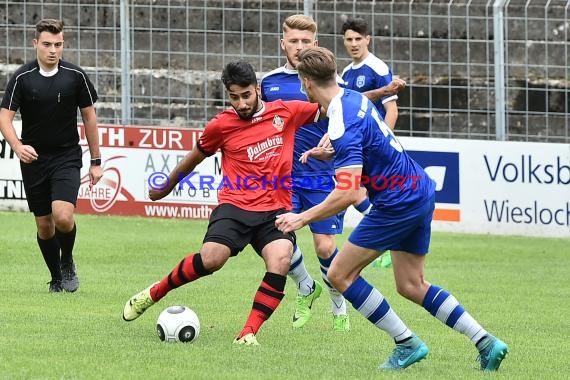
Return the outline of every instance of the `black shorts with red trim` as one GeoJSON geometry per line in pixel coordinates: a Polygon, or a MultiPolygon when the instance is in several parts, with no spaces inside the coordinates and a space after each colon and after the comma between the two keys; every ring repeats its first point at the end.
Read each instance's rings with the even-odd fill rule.
{"type": "Polygon", "coordinates": [[[232,257],[241,252],[249,243],[259,256],[263,248],[268,244],[275,240],[284,239],[291,241],[294,246],[296,238],[294,233],[283,233],[276,228],[275,223],[277,215],[287,212],[285,209],[280,209],[266,212],[248,211],[230,204],[222,204],[214,209],[210,217],[207,231],[205,236],[203,242],[214,242],[225,245],[230,248],[232,257]]]}

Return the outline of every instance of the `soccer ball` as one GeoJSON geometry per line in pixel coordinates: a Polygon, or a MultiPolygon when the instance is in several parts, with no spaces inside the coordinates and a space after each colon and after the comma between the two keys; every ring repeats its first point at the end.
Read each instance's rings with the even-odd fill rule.
{"type": "Polygon", "coordinates": [[[179,305],[171,306],[161,312],[157,321],[156,329],[158,336],[161,341],[190,343],[196,340],[199,335],[200,329],[200,323],[198,317],[195,312],[187,307],[179,305]]]}

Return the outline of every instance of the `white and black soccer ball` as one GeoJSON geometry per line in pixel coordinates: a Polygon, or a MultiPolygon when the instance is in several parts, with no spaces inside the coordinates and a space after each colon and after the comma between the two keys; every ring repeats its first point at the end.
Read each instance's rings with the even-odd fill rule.
{"type": "Polygon", "coordinates": [[[156,328],[158,336],[161,341],[190,343],[194,341],[198,338],[200,331],[200,323],[197,314],[192,310],[185,306],[177,305],[175,306],[171,306],[161,312],[158,318],[156,328]]]}

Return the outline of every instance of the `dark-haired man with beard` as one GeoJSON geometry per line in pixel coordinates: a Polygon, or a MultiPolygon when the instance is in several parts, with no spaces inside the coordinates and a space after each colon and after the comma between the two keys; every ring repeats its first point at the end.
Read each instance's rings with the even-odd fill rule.
{"type": "Polygon", "coordinates": [[[295,237],[293,233],[281,233],[275,226],[275,217],[291,209],[291,190],[290,179],[295,131],[301,126],[316,120],[319,115],[318,105],[302,101],[285,101],[265,102],[260,99],[260,90],[254,69],[248,62],[236,61],[226,65],[221,77],[232,107],[214,117],[206,126],[197,144],[173,170],[163,188],[149,190],[149,196],[153,201],[163,198],[201,162],[207,157],[221,150],[224,180],[218,193],[219,205],[211,214],[207,231],[200,250],[185,257],[166,277],[133,296],[125,305],[123,313],[124,320],[131,321],[137,318],[147,309],[162,298],[171,290],[221,269],[230,257],[235,256],[249,244],[265,262],[266,272],[254,297],[252,309],[244,326],[235,339],[234,343],[250,345],[257,345],[256,333],[278,306],[283,298],[287,274],[289,270],[295,237]]]}

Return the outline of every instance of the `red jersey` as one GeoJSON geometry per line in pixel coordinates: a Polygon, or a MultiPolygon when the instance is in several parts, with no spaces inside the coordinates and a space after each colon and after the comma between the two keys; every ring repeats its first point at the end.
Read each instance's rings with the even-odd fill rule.
{"type": "Polygon", "coordinates": [[[270,211],[282,208],[291,210],[291,177],[294,137],[297,128],[315,121],[318,117],[319,104],[300,101],[278,101],[272,102],[264,102],[261,110],[248,120],[241,119],[233,108],[221,112],[208,123],[197,143],[198,148],[206,155],[212,155],[220,148],[222,155],[222,170],[223,178],[218,195],[219,204],[228,203],[248,211],[270,211]]]}

